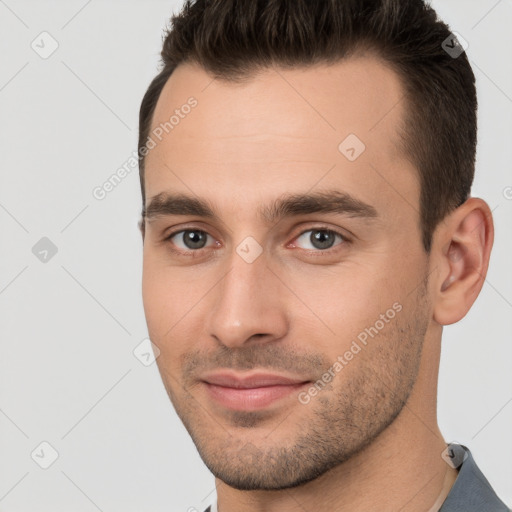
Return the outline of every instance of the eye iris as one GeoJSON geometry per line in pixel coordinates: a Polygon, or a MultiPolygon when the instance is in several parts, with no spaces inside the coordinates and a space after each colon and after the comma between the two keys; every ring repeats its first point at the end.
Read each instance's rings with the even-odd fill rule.
{"type": "Polygon", "coordinates": [[[311,233],[310,239],[312,243],[316,248],[323,249],[330,248],[334,244],[335,238],[333,233],[324,230],[322,231],[318,230],[311,233]]]}
{"type": "Polygon", "coordinates": [[[185,231],[183,234],[183,240],[186,246],[191,249],[195,249],[203,247],[206,240],[206,235],[204,232],[196,231],[185,231]]]}

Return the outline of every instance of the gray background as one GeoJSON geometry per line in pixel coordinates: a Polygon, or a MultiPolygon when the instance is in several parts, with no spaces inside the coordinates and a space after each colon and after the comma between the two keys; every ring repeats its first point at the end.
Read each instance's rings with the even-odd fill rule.
{"type": "MultiPolygon", "coordinates": [[[[141,298],[142,243],[137,226],[141,204],[137,168],[101,201],[93,198],[92,190],[106,181],[136,151],[138,110],[145,89],[156,72],[163,29],[171,13],[182,5],[177,1],[129,1],[83,0],[53,1],[0,0],[0,44],[1,169],[0,208],[1,237],[0,294],[0,512],[181,511],[203,510],[215,497],[213,476],[208,472],[166,396],[155,364],[146,367],[132,352],[147,336],[141,298]],[[45,60],[31,46],[32,42],[48,52],[52,41],[42,33],[46,30],[60,46],[45,60]],[[47,470],[40,467],[51,462],[52,453],[45,440],[60,454],[47,470]],[[50,239],[59,252],[49,252],[43,237],[50,239]]],[[[512,506],[512,340],[511,230],[512,222],[512,31],[512,1],[439,0],[432,3],[442,17],[469,42],[468,53],[477,78],[480,105],[477,174],[472,195],[483,197],[494,211],[496,239],[486,284],[467,318],[445,329],[439,387],[439,423],[446,439],[468,445],[480,467],[502,499],[512,506]]]]}

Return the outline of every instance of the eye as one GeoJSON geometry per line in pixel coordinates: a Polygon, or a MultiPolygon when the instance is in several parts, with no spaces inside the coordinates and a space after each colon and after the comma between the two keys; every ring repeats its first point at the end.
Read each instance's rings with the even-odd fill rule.
{"type": "Polygon", "coordinates": [[[213,237],[204,231],[196,229],[188,229],[171,233],[166,239],[178,248],[180,252],[188,253],[189,252],[204,248],[209,237],[213,241],[213,237]]]}
{"type": "Polygon", "coordinates": [[[313,247],[301,247],[310,250],[318,250],[325,251],[333,247],[337,238],[341,241],[337,245],[348,242],[349,240],[341,234],[328,228],[320,228],[320,227],[305,231],[295,239],[301,244],[309,244],[313,247]]]}
{"type": "MultiPolygon", "coordinates": [[[[317,227],[305,231],[293,240],[287,247],[296,247],[297,245],[302,248],[314,252],[328,252],[333,247],[351,242],[350,240],[340,233],[326,227],[317,227]],[[340,242],[335,245],[337,239],[340,242]]],[[[197,229],[183,229],[171,233],[165,238],[165,242],[169,242],[170,250],[180,255],[188,255],[193,256],[200,252],[200,250],[207,248],[208,239],[215,242],[216,247],[222,245],[205,231],[197,229]]]]}

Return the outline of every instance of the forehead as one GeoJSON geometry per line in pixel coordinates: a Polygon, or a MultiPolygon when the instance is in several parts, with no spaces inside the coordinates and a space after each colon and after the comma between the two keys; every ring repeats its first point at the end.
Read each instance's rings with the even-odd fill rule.
{"type": "Polygon", "coordinates": [[[359,56],[331,65],[324,64],[305,68],[266,68],[242,83],[233,83],[216,79],[196,64],[183,64],[177,67],[162,90],[153,115],[151,133],[168,123],[174,114],[173,127],[167,129],[146,158],[146,200],[168,189],[209,198],[214,191],[220,203],[245,195],[249,204],[253,195],[255,205],[270,195],[274,196],[284,192],[304,192],[321,179],[323,185],[337,188],[371,203],[385,204],[403,194],[418,202],[419,188],[415,170],[399,150],[400,136],[404,120],[405,102],[399,76],[381,61],[371,56],[359,56]],[[347,158],[346,150],[353,147],[359,156],[354,160],[347,158]],[[197,103],[193,108],[183,108],[191,98],[197,103]]]}
{"type": "Polygon", "coordinates": [[[217,137],[234,135],[243,136],[258,133],[266,134],[271,127],[273,133],[294,134],[328,137],[333,135],[340,136],[348,129],[359,132],[364,137],[369,130],[374,131],[385,116],[389,125],[397,125],[402,121],[404,106],[402,100],[403,92],[399,77],[382,60],[370,55],[347,58],[333,65],[319,64],[314,66],[285,69],[279,67],[265,68],[244,79],[240,84],[214,78],[197,64],[187,63],[178,66],[162,89],[152,120],[152,129],[168,121],[174,110],[185,104],[190,96],[194,96],[198,101],[199,108],[194,110],[194,117],[197,123],[182,123],[179,133],[184,136],[193,136],[199,123],[205,132],[213,128],[217,137]]]}

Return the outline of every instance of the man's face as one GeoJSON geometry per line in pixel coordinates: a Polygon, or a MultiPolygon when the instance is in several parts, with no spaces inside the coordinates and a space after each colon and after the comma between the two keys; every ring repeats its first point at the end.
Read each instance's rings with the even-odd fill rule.
{"type": "Polygon", "coordinates": [[[166,122],[179,109],[180,119],[147,156],[145,181],[147,213],[144,244],[143,299],[150,338],[160,351],[157,364],[169,396],[209,470],[226,483],[239,489],[275,489],[288,487],[312,480],[366,447],[397,417],[413,389],[419,369],[422,346],[432,315],[427,286],[428,259],[422,249],[418,210],[420,188],[416,170],[396,148],[405,107],[398,77],[375,58],[366,57],[308,69],[266,70],[242,85],[214,80],[197,66],[180,65],[170,78],[160,96],[151,128],[166,122]],[[202,216],[184,207],[163,206],[166,194],[179,195],[206,202],[216,216],[202,216]],[[293,384],[269,381],[246,383],[247,389],[233,389],[234,383],[214,379],[220,375],[239,378],[267,373],[293,379],[293,384]],[[300,195],[319,195],[315,204],[304,200],[289,208],[271,210],[277,201],[300,195]],[[318,206],[332,192],[344,196],[337,211],[319,211],[318,206]],[[180,109],[192,95],[197,101],[196,107],[180,109]]]}

